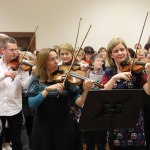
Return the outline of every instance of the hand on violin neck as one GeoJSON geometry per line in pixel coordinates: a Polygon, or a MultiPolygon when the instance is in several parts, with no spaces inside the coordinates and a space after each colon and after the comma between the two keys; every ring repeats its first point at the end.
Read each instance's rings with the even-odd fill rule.
{"type": "Polygon", "coordinates": [[[87,63],[81,63],[80,66],[81,70],[84,71],[88,70],[89,66],[87,63]]]}
{"type": "Polygon", "coordinates": [[[88,92],[89,91],[90,91],[93,86],[94,85],[92,80],[86,79],[83,84],[83,87],[84,91],[88,92]]]}

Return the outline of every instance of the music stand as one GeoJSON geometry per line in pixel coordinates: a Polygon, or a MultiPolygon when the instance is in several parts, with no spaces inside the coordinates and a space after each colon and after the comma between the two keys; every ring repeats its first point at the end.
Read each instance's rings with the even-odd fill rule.
{"type": "Polygon", "coordinates": [[[118,90],[107,90],[95,91],[91,91],[88,93],[87,98],[83,107],[82,113],[79,122],[79,126],[81,130],[103,130],[107,129],[108,130],[120,128],[130,128],[135,127],[135,126],[138,121],[139,114],[141,106],[141,101],[143,93],[143,90],[135,89],[130,90],[126,89],[120,89],[118,90]]]}

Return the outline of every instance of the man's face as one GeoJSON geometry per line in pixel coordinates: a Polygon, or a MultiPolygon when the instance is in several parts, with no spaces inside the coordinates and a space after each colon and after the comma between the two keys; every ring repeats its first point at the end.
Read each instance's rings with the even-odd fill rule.
{"type": "Polygon", "coordinates": [[[9,43],[7,44],[7,48],[3,50],[3,54],[7,62],[9,62],[14,59],[16,58],[17,54],[17,44],[9,43]]]}

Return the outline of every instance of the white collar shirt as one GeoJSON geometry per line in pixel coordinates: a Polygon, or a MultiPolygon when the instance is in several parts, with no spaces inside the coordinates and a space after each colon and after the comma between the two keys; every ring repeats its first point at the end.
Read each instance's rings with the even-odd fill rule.
{"type": "Polygon", "coordinates": [[[5,65],[2,59],[0,59],[0,116],[12,116],[18,113],[22,110],[22,89],[27,89],[27,88],[29,81],[29,73],[22,70],[17,71],[17,74],[13,81],[10,77],[5,77],[4,72],[11,70],[12,70],[11,68],[5,65]]]}

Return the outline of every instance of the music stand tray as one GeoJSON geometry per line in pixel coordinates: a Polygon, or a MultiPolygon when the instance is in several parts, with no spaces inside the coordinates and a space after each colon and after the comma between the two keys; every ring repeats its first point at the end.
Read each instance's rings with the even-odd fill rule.
{"type": "Polygon", "coordinates": [[[138,121],[141,105],[142,96],[144,91],[143,90],[135,89],[130,90],[128,89],[118,89],[116,90],[109,90],[91,91],[88,93],[87,98],[83,107],[82,113],[79,122],[79,126],[81,130],[103,130],[107,129],[108,130],[120,128],[130,128],[135,127],[135,126],[138,121]]]}

